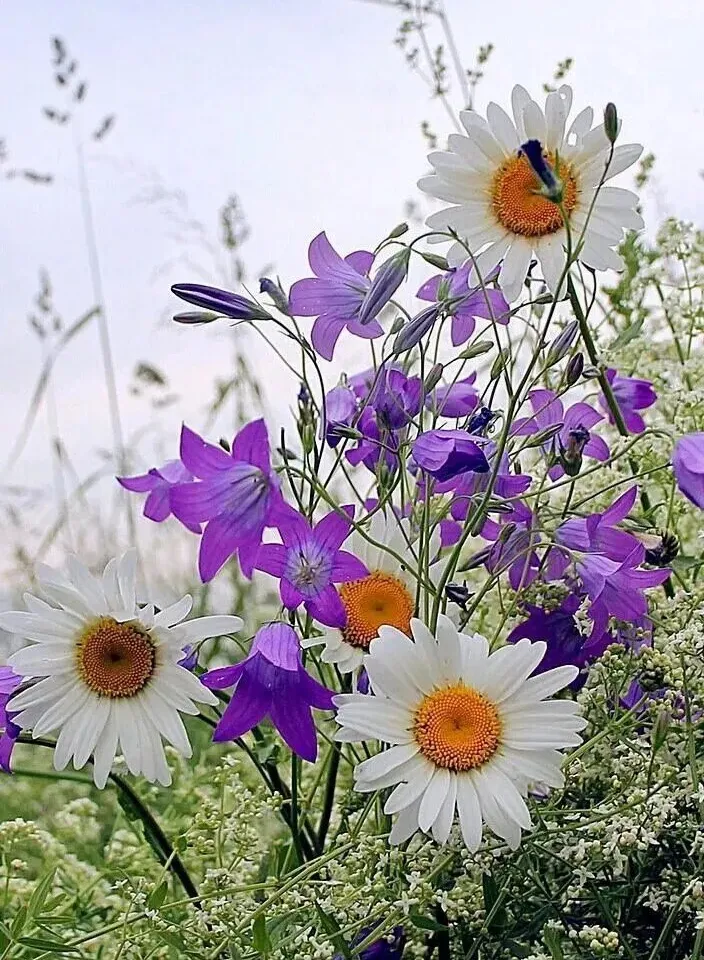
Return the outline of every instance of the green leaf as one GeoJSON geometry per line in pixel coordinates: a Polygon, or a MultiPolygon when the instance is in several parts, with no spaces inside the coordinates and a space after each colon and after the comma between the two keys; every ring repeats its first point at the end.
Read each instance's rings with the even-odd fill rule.
{"type": "Polygon", "coordinates": [[[543,940],[550,953],[552,960],[564,960],[564,956],[561,944],[562,937],[558,931],[554,929],[548,928],[543,931],[543,940]]]}
{"type": "Polygon", "coordinates": [[[33,918],[41,912],[44,906],[50,891],[56,872],[56,868],[53,868],[42,878],[36,886],[33,892],[28,905],[28,918],[33,918]]]}
{"type": "MultiPolygon", "coordinates": [[[[499,887],[493,877],[489,874],[484,874],[482,878],[486,915],[489,915],[497,902],[500,895],[499,887]]],[[[507,917],[506,911],[503,907],[499,907],[495,912],[491,921],[488,925],[488,929],[492,931],[500,928],[505,925],[507,917]]]]}
{"type": "Polygon", "coordinates": [[[21,906],[18,911],[13,920],[10,927],[10,936],[13,940],[17,939],[25,927],[28,919],[27,915],[28,911],[26,906],[21,906]]]}
{"type": "Polygon", "coordinates": [[[420,914],[410,913],[409,918],[414,926],[420,929],[436,932],[446,932],[449,928],[445,925],[440,923],[434,919],[420,914]]]}
{"type": "Polygon", "coordinates": [[[609,348],[610,351],[618,351],[629,343],[639,335],[643,326],[645,317],[640,316],[623,330],[609,348]]]}
{"type": "Polygon", "coordinates": [[[80,950],[76,947],[65,944],[59,941],[55,941],[37,937],[28,937],[21,937],[18,942],[24,946],[42,952],[51,952],[57,954],[73,954],[80,953],[80,950]]]}
{"type": "Polygon", "coordinates": [[[316,910],[320,919],[322,927],[330,936],[330,940],[336,949],[346,958],[351,958],[352,956],[350,949],[342,934],[338,923],[331,917],[316,903],[316,910]]]}
{"type": "Polygon", "coordinates": [[[150,908],[157,909],[164,903],[168,890],[168,884],[165,878],[163,879],[150,894],[148,898],[148,904],[150,908]]]}
{"type": "Polygon", "coordinates": [[[260,914],[255,920],[252,927],[253,949],[261,956],[267,957],[271,952],[271,944],[266,925],[266,921],[264,915],[260,914]]]}

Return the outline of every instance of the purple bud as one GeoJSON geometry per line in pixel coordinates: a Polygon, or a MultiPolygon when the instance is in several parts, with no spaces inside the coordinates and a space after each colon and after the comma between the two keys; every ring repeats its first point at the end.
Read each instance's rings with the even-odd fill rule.
{"type": "Polygon", "coordinates": [[[548,353],[546,361],[547,365],[551,366],[558,362],[566,356],[579,331],[579,325],[577,321],[571,321],[551,344],[548,353]]]}
{"type": "Polygon", "coordinates": [[[383,263],[375,275],[360,307],[358,317],[359,322],[363,325],[370,323],[393,296],[406,277],[410,255],[410,249],[404,248],[401,252],[396,254],[383,263]]]}
{"type": "Polygon", "coordinates": [[[443,370],[443,364],[437,363],[432,367],[425,380],[423,386],[426,393],[430,393],[438,384],[442,378],[443,370]]]}
{"type": "Polygon", "coordinates": [[[582,465],[583,451],[590,438],[590,433],[585,427],[579,425],[569,431],[567,444],[562,446],[559,457],[559,460],[567,476],[573,477],[578,475],[582,465]]]}
{"type": "Polygon", "coordinates": [[[531,139],[521,145],[521,149],[534,172],[543,185],[543,193],[546,198],[556,203],[561,202],[563,194],[563,183],[555,174],[544,154],[540,141],[531,139]]]}
{"type": "Polygon", "coordinates": [[[171,287],[172,292],[181,299],[196,306],[236,320],[254,320],[269,319],[270,315],[255,303],[244,297],[221,289],[199,284],[176,284],[171,287]]]}
{"type": "Polygon", "coordinates": [[[396,336],[393,347],[394,354],[398,355],[406,352],[416,346],[433,327],[439,315],[441,307],[435,304],[420,312],[406,324],[396,336]]]}
{"type": "Polygon", "coordinates": [[[277,308],[286,315],[290,315],[290,310],[288,298],[281,287],[279,283],[274,281],[269,278],[260,278],[260,292],[268,294],[271,298],[277,308]]]}
{"type": "Polygon", "coordinates": [[[569,362],[566,371],[566,381],[568,386],[574,386],[580,378],[584,369],[584,358],[581,352],[574,355],[569,362]]]}

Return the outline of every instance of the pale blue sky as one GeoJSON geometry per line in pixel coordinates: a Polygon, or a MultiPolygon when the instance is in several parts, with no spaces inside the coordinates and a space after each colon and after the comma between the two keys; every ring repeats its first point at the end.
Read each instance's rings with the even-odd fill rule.
{"type": "MultiPolygon", "coordinates": [[[[3,358],[0,390],[5,424],[0,436],[0,465],[5,461],[36,376],[40,351],[25,322],[41,265],[52,273],[57,306],[68,321],[91,304],[70,131],[47,124],[40,108],[56,100],[49,67],[49,37],[56,32],[65,38],[91,84],[84,114],[92,123],[109,111],[117,114],[116,128],[105,144],[91,151],[89,169],[124,419],[130,434],[145,422],[145,406],[125,392],[136,361],[150,358],[166,370],[183,401],[159,415],[175,442],[181,418],[198,428],[213,376],[228,374],[222,339],[208,331],[176,328],[162,321],[172,304],[167,286],[177,280],[199,279],[187,268],[157,271],[181,251],[161,210],[135,201],[155,175],[187,195],[191,212],[216,231],[216,210],[230,192],[240,195],[253,232],[243,254],[253,275],[270,261],[289,282],[306,273],[306,248],[311,237],[324,228],[341,251],[372,245],[401,218],[404,201],[416,197],[415,180],[426,171],[420,119],[428,118],[442,135],[449,132],[443,113],[404,64],[392,42],[400,13],[355,0],[214,0],[208,2],[107,0],[101,3],[35,1],[4,4],[0,48],[1,126],[12,162],[54,171],[57,183],[45,188],[0,179],[0,354],[3,358]]],[[[479,45],[491,40],[496,46],[476,103],[505,102],[515,81],[538,93],[560,58],[574,56],[575,107],[615,100],[624,121],[623,139],[640,141],[657,154],[656,204],[652,190],[645,207],[651,225],[660,211],[702,221],[704,148],[701,61],[704,8],[687,0],[533,4],[512,0],[497,4],[448,0],[447,8],[468,63],[479,45]]],[[[95,450],[109,445],[108,420],[95,331],[86,331],[59,365],[57,390],[60,424],[81,473],[95,464],[95,450]]],[[[25,455],[9,479],[51,487],[45,424],[40,421],[25,455]]],[[[282,391],[278,368],[254,345],[251,359],[263,380],[278,384],[273,406],[282,411],[295,394],[282,391]]]]}

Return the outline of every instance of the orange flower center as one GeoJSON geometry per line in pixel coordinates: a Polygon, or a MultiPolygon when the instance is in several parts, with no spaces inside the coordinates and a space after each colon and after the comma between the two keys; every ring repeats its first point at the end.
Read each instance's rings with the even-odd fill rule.
{"type": "MultiPolygon", "coordinates": [[[[492,200],[494,212],[499,221],[505,228],[513,233],[528,237],[539,237],[554,233],[563,227],[563,219],[559,206],[539,193],[541,185],[525,155],[519,154],[508,158],[495,173],[492,189],[492,200]]],[[[561,161],[556,172],[564,186],[563,207],[569,215],[577,204],[578,188],[576,179],[568,165],[561,161]]],[[[547,161],[555,168],[555,157],[546,152],[547,161]]]]}
{"type": "Polygon", "coordinates": [[[436,691],[424,698],[416,712],[414,720],[414,735],[422,754],[437,766],[457,771],[465,771],[482,765],[492,756],[498,747],[501,725],[496,706],[474,689],[459,683],[436,691]]]}
{"type": "Polygon", "coordinates": [[[85,684],[98,695],[114,698],[132,697],[144,687],[153,674],[156,662],[155,648],[148,634],[132,623],[119,623],[108,616],[100,618],[89,625],[78,639],[77,654],[78,670],[85,684]]]}
{"type": "Polygon", "coordinates": [[[342,631],[344,640],[353,646],[367,649],[382,625],[391,625],[410,636],[410,621],[414,611],[414,600],[403,582],[391,574],[381,571],[374,571],[368,576],[362,579],[342,584],[339,591],[347,616],[347,622],[342,631]]]}

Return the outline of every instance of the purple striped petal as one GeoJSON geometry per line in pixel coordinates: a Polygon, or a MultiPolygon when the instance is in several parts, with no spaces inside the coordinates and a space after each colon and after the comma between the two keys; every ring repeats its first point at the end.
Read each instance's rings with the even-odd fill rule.
{"type": "Polygon", "coordinates": [[[232,468],[232,458],[220,447],[208,443],[201,437],[185,425],[183,425],[181,434],[180,449],[181,460],[188,470],[196,477],[203,479],[216,476],[223,471],[232,468]]]}
{"type": "Polygon", "coordinates": [[[272,695],[271,691],[250,679],[245,671],[234,694],[214,732],[212,739],[216,742],[235,740],[248,732],[264,718],[272,705],[272,695]]]}

